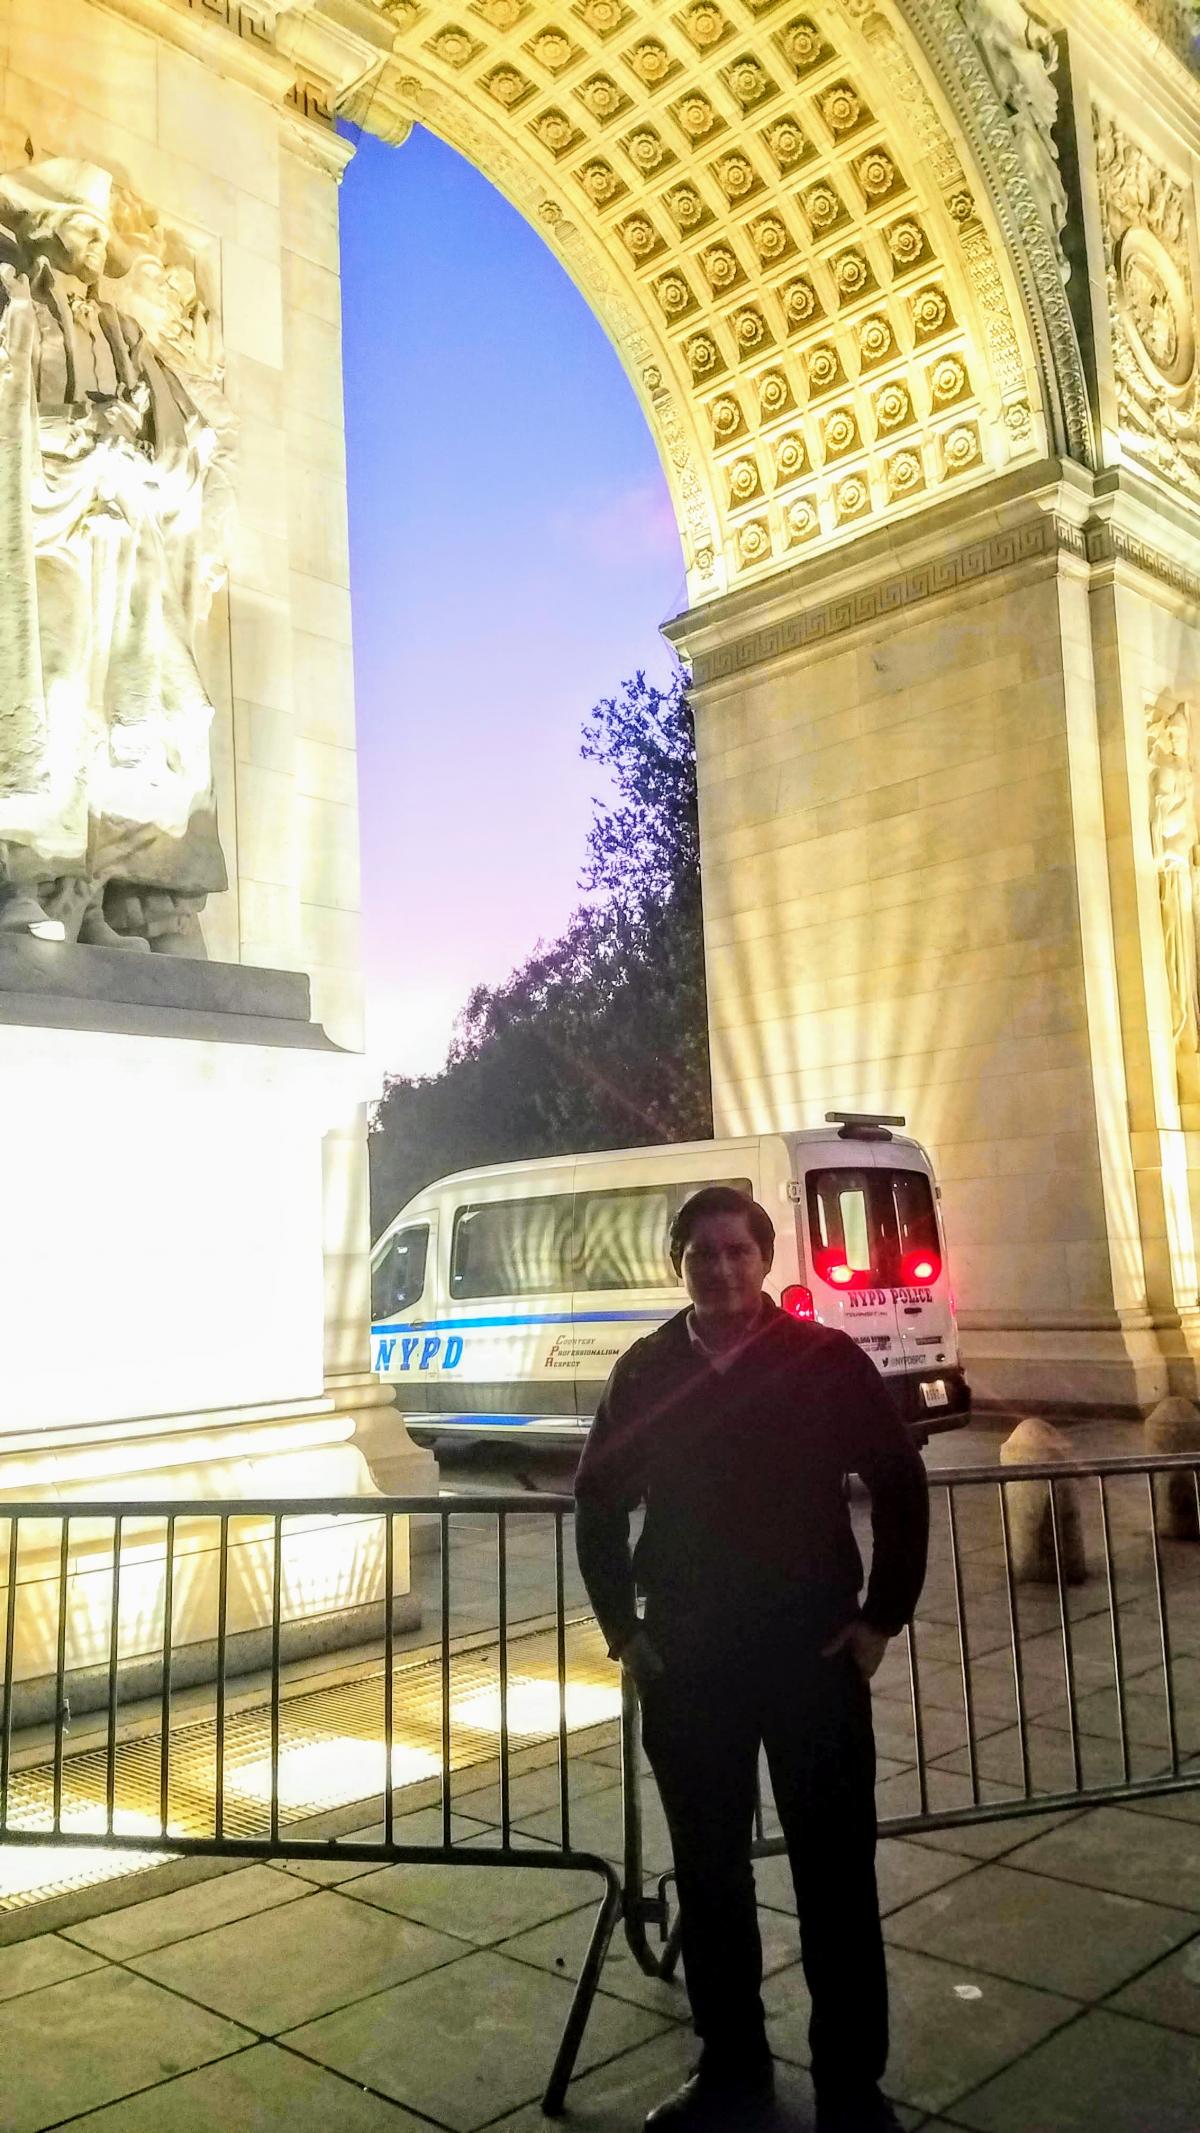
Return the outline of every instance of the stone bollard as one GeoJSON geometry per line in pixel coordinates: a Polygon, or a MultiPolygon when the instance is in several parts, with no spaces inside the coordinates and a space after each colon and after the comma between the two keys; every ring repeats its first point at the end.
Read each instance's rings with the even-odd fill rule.
{"type": "MultiPolygon", "coordinates": [[[[1050,1485],[1046,1480],[1008,1483],[1005,1488],[1014,1576],[1017,1583],[1057,1583],[1050,1485]]],[[[1042,1419],[1033,1417],[1023,1419],[1001,1446],[1000,1459],[1004,1466],[1070,1461],[1067,1436],[1042,1419]]],[[[1076,1482],[1066,1479],[1055,1486],[1060,1554],[1064,1581],[1070,1585],[1086,1582],[1087,1568],[1076,1482]]]]}
{"type": "MultiPolygon", "coordinates": [[[[1164,1538],[1194,1542],[1200,1539],[1200,1510],[1195,1475],[1181,1471],[1175,1474],[1156,1476],[1154,1480],[1155,1517],[1158,1532],[1164,1538]]],[[[1147,1451],[1156,1454],[1200,1453],[1200,1408],[1186,1398],[1170,1396],[1161,1400],[1148,1417],[1144,1428],[1147,1451]]]]}

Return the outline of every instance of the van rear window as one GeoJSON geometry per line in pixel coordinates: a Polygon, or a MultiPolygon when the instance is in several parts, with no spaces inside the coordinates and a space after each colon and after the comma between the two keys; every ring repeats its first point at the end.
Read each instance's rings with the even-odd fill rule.
{"type": "Polygon", "coordinates": [[[514,1201],[498,1201],[460,1207],[455,1218],[451,1254],[450,1289],[454,1298],[480,1298],[563,1292],[571,1287],[572,1195],[564,1194],[514,1201]]]}
{"type": "Polygon", "coordinates": [[[815,1270],[837,1287],[901,1287],[936,1277],[941,1265],[936,1210],[929,1178],[924,1172],[906,1169],[834,1167],[807,1173],[807,1196],[810,1238],[815,1270]]]}

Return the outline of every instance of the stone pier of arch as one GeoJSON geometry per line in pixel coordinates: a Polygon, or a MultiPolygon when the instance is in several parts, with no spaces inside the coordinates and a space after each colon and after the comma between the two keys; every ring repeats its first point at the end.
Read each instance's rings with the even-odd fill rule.
{"type": "MultiPolygon", "coordinates": [[[[639,395],[671,485],[688,572],[688,610],[667,627],[694,672],[715,1114],[721,1133],[810,1123],[831,1107],[903,1111],[937,1158],[970,1372],[983,1399],[1078,1412],[1136,1412],[1196,1385],[1200,1137],[1196,747],[1200,606],[1200,377],[1194,333],[1200,100],[1187,7],[1172,0],[684,0],[468,0],[0,0],[0,173],[63,157],[103,170],[152,226],[186,239],[220,334],[238,529],[201,650],[227,883],[201,914],[207,963],[151,956],[122,977],[108,949],[19,947],[0,967],[3,1140],[24,1199],[3,1260],[8,1316],[0,1455],[5,1494],[373,1493],[429,1477],[367,1371],[368,1254],[353,705],[339,311],[338,179],[352,151],[338,115],[401,145],[416,121],[467,154],[541,232],[609,331],[639,395]],[[271,1313],[245,1313],[245,1268],[270,1266],[271,1313]],[[79,1283],[92,1352],[68,1344],[79,1283]]],[[[295,1591],[298,1618],[377,1601],[378,1557],[368,1547],[295,1591]]]]}

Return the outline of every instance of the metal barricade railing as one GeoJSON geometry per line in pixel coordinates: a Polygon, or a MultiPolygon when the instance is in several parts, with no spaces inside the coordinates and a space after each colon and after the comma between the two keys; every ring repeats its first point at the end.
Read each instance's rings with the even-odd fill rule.
{"type": "Polygon", "coordinates": [[[601,1899],[543,2099],[547,2113],[561,2110],[623,1897],[616,1865],[572,1843],[568,1657],[591,1618],[568,1610],[565,1523],[574,1508],[569,1497],[473,1497],[464,1501],[414,1499],[0,1503],[0,1567],[4,1652],[0,1729],[0,1849],[88,1847],[148,1859],[190,1857],[458,1865],[588,1872],[601,1883],[601,1899]],[[381,1598],[379,1655],[340,1689],[289,1678],[284,1648],[289,1618],[301,1615],[305,1576],[342,1521],[353,1521],[360,1577],[381,1598]],[[400,1653],[396,1647],[397,1558],[411,1513],[440,1521],[437,1641],[400,1653]],[[455,1528],[494,1526],[495,1633],[452,1637],[455,1528]],[[513,1820],[514,1739],[552,1753],[557,1831],[549,1839],[525,1837],[513,1820]],[[453,1771],[498,1761],[499,1841],[455,1842],[453,1771]],[[512,1526],[550,1528],[549,1604],[517,1622],[511,1593],[512,1526]],[[381,1813],[380,1830],[343,1838],[312,1829],[322,1810],[335,1803],[381,1813]],[[238,1693],[230,1653],[247,1624],[255,1625],[267,1686],[238,1693]],[[440,1808],[438,1842],[405,1842],[397,1827],[416,1790],[440,1808]],[[97,1713],[96,1742],[78,1752],[70,1742],[71,1696],[83,1682],[97,1713]],[[201,1639],[212,1654],[207,1684],[192,1664],[182,1725],[178,1665],[201,1639]],[[39,1710],[50,1715],[39,1734],[21,1722],[39,1710]],[[152,1667],[154,1703],[146,1716],[147,1667],[152,1667]],[[529,1661],[514,1683],[514,1651],[529,1661]]]}
{"type": "MultiPolygon", "coordinates": [[[[913,1626],[891,1648],[873,1698],[877,1742],[886,1771],[878,1790],[880,1837],[897,1837],[1200,1789],[1200,1454],[933,1471],[929,1575],[913,1626]],[[1174,1517],[1193,1537],[1169,1538],[1166,1491],[1175,1491],[1174,1517]]],[[[623,1701],[622,1764],[625,1787],[625,1928],[631,1951],[647,1975],[672,1976],[679,1951],[678,1920],[671,1922],[668,1872],[647,1891],[643,1869],[637,1702],[627,1688],[623,1701]],[[659,1955],[649,1943],[653,1927],[666,1945],[659,1955]]],[[[769,1805],[759,1784],[752,1855],[761,1859],[787,1855],[784,1835],[768,1828],[769,1805]]]]}
{"type": "MultiPolygon", "coordinates": [[[[669,1977],[678,1952],[665,1874],[645,1888],[637,1703],[621,1692],[622,1865],[572,1841],[572,1741],[590,1741],[596,1701],[571,1719],[572,1670],[584,1650],[603,1667],[602,1644],[584,1604],[568,1607],[567,1497],[424,1499],[0,1503],[0,1580],[4,1659],[0,1706],[0,1849],[87,1847],[142,1862],[183,1856],[576,1870],[596,1876],[602,1894],[543,2100],[548,2113],[561,2110],[617,1920],[644,1971],[669,1977]],[[324,1688],[287,1668],[288,1625],[303,1616],[313,1556],[344,1520],[358,1529],[356,1594],[380,1594],[378,1650],[324,1688]],[[398,1640],[395,1591],[405,1518],[419,1514],[438,1522],[437,1638],[398,1640]],[[493,1567],[486,1625],[454,1636],[455,1532],[474,1527],[493,1567]],[[454,1773],[485,1761],[499,1779],[499,1841],[456,1841],[454,1773]],[[512,1800],[517,1743],[553,1769],[552,1834],[523,1832],[512,1800]],[[529,1583],[514,1601],[513,1531],[549,1530],[548,1604],[530,1612],[529,1583]],[[437,1808],[436,1841],[407,1841],[399,1819],[426,1803],[437,1808]],[[379,1831],[329,1834],[330,1807],[379,1814],[379,1831]],[[81,1683],[97,1714],[94,1742],[81,1747],[69,1737],[81,1683]],[[234,1653],[251,1623],[260,1678],[238,1689],[234,1653]],[[363,1581],[364,1533],[376,1550],[363,1581]],[[195,1651],[206,1644],[212,1664],[196,1669],[195,1651]]],[[[930,1572],[914,1628],[894,1644],[875,1687],[876,1734],[885,1763],[879,1831],[891,1837],[1200,1787],[1199,1697],[1185,1693],[1200,1675],[1200,1544],[1164,1537],[1161,1493],[1184,1482],[1200,1515],[1200,1456],[934,1472],[930,1572]],[[1017,1557],[1040,1518],[1045,1583],[1023,1583],[1017,1557]],[[1076,1582],[1080,1546],[1090,1564],[1086,1581],[1076,1582]]],[[[759,1858],[785,1852],[760,1795],[754,1849],[759,1858]]],[[[615,1676],[598,1701],[616,1711],[615,1676]]]]}

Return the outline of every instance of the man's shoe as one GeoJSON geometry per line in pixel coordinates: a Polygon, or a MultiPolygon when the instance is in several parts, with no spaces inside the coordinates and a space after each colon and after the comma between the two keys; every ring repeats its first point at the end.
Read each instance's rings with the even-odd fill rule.
{"type": "Polygon", "coordinates": [[[876,2087],[856,2096],[817,2097],[816,2133],[901,2133],[900,2121],[890,2103],[876,2087]]]}
{"type": "Polygon", "coordinates": [[[673,2095],[651,2110],[644,2121],[644,2133],[751,2133],[772,2123],[774,2088],[774,2063],[769,2059],[742,2073],[710,2070],[702,2061],[673,2095]]]}

